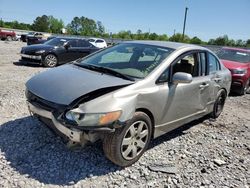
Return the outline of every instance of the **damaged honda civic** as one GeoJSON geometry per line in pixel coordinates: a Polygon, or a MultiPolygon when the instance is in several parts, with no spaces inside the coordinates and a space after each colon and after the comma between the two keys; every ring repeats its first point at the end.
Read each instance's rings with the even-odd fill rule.
{"type": "Polygon", "coordinates": [[[26,82],[26,95],[29,112],[67,141],[70,146],[81,145],[81,146],[101,140],[103,144],[103,149],[107,158],[117,165],[124,167],[131,165],[139,159],[148,147],[151,140],[179,127],[184,124],[207,115],[216,119],[221,113],[231,85],[231,75],[214,53],[207,49],[199,46],[179,43],[152,41],[128,41],[110,47],[68,64],[39,73],[26,82]]]}

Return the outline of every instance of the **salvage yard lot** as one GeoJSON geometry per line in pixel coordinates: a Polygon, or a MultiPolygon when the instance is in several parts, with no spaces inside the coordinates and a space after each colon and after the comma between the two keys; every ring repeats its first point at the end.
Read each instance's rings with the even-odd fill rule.
{"type": "Polygon", "coordinates": [[[63,186],[86,187],[188,187],[249,187],[250,181],[250,95],[240,96],[231,96],[227,99],[224,111],[216,121],[208,120],[200,120],[189,124],[175,131],[165,135],[153,141],[149,149],[135,165],[123,169],[116,166],[105,158],[100,143],[75,151],[68,150],[59,138],[39,122],[29,115],[25,99],[25,82],[32,76],[47,69],[39,66],[24,65],[18,62],[20,57],[19,52],[24,43],[18,42],[8,42],[0,41],[0,164],[0,187],[58,187],[63,186]],[[160,172],[152,167],[160,164],[164,171],[170,171],[170,173],[160,172]]]}

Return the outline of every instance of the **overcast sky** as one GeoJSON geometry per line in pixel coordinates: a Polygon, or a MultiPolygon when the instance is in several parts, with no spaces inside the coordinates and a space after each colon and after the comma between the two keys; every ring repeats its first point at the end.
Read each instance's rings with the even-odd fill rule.
{"type": "Polygon", "coordinates": [[[155,32],[159,34],[166,34],[170,37],[175,31],[182,33],[185,6],[189,8],[187,18],[186,32],[190,37],[197,36],[204,40],[206,40],[227,34],[229,38],[246,40],[250,38],[250,0],[150,0],[89,0],[44,0],[40,1],[28,0],[0,0],[0,17],[5,21],[11,21],[16,20],[20,22],[32,23],[35,18],[44,14],[48,15],[52,15],[57,18],[61,18],[66,25],[71,21],[74,16],[84,16],[101,21],[104,25],[108,32],[117,32],[123,30],[130,30],[135,33],[139,29],[145,32],[155,32]]]}

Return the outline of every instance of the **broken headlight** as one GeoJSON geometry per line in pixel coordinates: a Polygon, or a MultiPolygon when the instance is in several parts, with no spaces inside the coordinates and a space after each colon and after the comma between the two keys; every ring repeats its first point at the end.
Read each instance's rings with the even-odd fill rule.
{"type": "Polygon", "coordinates": [[[114,122],[120,118],[122,112],[121,111],[117,111],[105,113],[80,113],[73,110],[69,110],[65,115],[65,117],[69,120],[74,122],[78,124],[78,126],[91,126],[106,125],[114,122]]]}

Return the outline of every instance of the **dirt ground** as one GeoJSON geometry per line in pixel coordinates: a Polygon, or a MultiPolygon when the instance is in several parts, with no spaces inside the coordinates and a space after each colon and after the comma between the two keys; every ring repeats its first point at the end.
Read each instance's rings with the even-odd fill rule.
{"type": "Polygon", "coordinates": [[[190,123],[177,130],[163,136],[153,141],[148,150],[139,161],[130,167],[124,168],[117,167],[105,158],[100,143],[85,148],[77,152],[69,150],[65,147],[60,138],[56,136],[41,123],[29,116],[25,98],[25,83],[29,78],[38,73],[47,69],[43,67],[23,64],[19,62],[20,57],[19,53],[24,43],[20,42],[8,42],[0,41],[0,187],[83,187],[210,187],[230,187],[249,188],[250,184],[250,95],[240,96],[228,96],[222,115],[216,120],[201,120],[190,123]],[[157,164],[167,169],[170,163],[175,168],[177,172],[167,173],[154,171],[151,167],[157,164]]]}

